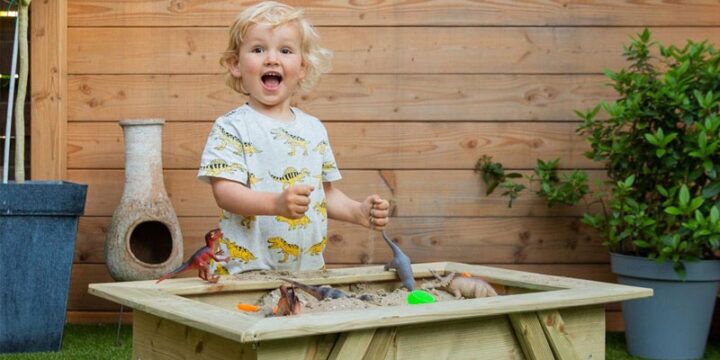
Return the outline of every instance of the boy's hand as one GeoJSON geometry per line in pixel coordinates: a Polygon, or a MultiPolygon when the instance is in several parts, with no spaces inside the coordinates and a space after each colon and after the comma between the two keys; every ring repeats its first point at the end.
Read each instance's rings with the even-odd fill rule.
{"type": "Polygon", "coordinates": [[[314,187],[306,184],[299,184],[301,185],[291,186],[278,195],[276,207],[278,215],[286,218],[295,219],[303,218],[305,212],[308,210],[310,202],[309,196],[314,189],[314,187]]]}
{"type": "Polygon", "coordinates": [[[367,225],[370,229],[383,230],[389,222],[389,202],[378,195],[374,194],[367,197],[361,205],[361,210],[363,214],[367,214],[368,223],[367,225]]]}

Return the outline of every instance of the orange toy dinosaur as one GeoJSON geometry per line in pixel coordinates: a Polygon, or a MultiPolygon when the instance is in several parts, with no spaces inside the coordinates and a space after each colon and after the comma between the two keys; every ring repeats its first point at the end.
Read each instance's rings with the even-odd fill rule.
{"type": "Polygon", "coordinates": [[[189,259],[176,269],[162,276],[156,283],[172,277],[182,272],[193,269],[198,269],[198,276],[202,279],[215,284],[219,279],[218,275],[209,276],[209,260],[212,259],[218,262],[223,262],[227,260],[227,257],[223,258],[218,257],[214,251],[216,245],[223,234],[220,229],[213,229],[206,234],[205,237],[206,245],[195,252],[189,259]]]}

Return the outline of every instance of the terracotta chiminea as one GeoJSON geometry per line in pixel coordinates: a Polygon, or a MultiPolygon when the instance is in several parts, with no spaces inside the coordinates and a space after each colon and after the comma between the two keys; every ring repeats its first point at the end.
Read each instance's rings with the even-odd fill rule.
{"type": "Polygon", "coordinates": [[[113,215],[106,242],[106,261],[110,274],[115,280],[122,281],[155,279],[179,266],[182,261],[183,241],[177,217],[164,186],[161,150],[163,119],[120,120],[120,125],[123,129],[125,142],[125,178],[124,191],[120,202],[113,215]]]}

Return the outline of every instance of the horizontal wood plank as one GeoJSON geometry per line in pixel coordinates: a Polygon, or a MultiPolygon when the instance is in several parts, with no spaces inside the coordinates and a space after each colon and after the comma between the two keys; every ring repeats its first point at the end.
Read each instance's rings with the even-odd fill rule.
{"type": "MultiPolygon", "coordinates": [[[[578,121],[573,110],[585,110],[604,100],[612,100],[616,96],[606,77],[599,75],[496,75],[489,74],[445,75],[331,75],[324,77],[312,93],[294,97],[293,104],[324,121],[525,121],[547,120],[558,121],[578,121]]],[[[116,121],[127,118],[161,117],[171,121],[210,121],[245,102],[246,98],[224,86],[223,75],[69,75],[68,117],[70,121],[116,121]]]]}
{"type": "MultiPolygon", "coordinates": [[[[488,155],[508,168],[526,169],[535,167],[538,158],[547,159],[561,158],[563,168],[603,168],[604,164],[585,158],[585,152],[591,149],[583,138],[575,133],[578,123],[507,123],[503,122],[473,123],[468,122],[358,123],[325,123],[336,160],[341,169],[473,169],[478,159],[483,155],[488,155]]],[[[68,167],[83,169],[124,169],[124,142],[121,127],[114,123],[96,123],[70,123],[68,131],[68,167]]],[[[213,123],[207,122],[183,123],[169,123],[163,127],[163,164],[166,169],[196,169],[213,123]]]]}
{"type": "MultiPolygon", "coordinates": [[[[439,74],[496,73],[601,73],[605,68],[618,69],[626,65],[622,55],[623,45],[629,42],[628,36],[641,32],[643,28],[590,27],[368,27],[327,27],[320,31],[326,47],[335,52],[333,73],[439,74]]],[[[68,28],[68,74],[210,74],[223,72],[218,60],[226,45],[227,29],[203,27],[171,28],[136,27],[68,28]]],[[[687,38],[700,41],[707,38],[714,43],[720,42],[720,27],[690,28],[653,28],[654,38],[668,44],[684,45],[687,38]]]]}
{"type": "MultiPolygon", "coordinates": [[[[110,311],[67,311],[66,322],[70,324],[116,324],[119,313],[110,311]]],[[[606,310],[606,331],[611,332],[620,332],[624,331],[624,324],[621,310],[606,310]]],[[[128,325],[132,324],[132,312],[123,312],[122,320],[124,324],[128,325]]]]}
{"type": "MultiPolygon", "coordinates": [[[[608,257],[596,233],[581,224],[577,218],[567,217],[547,218],[392,218],[387,232],[415,262],[453,261],[467,263],[557,263],[595,263],[606,262],[608,257]]],[[[328,243],[324,258],[329,263],[364,264],[381,264],[391,260],[392,254],[379,233],[351,224],[331,220],[328,229],[328,243]]],[[[75,256],[75,262],[105,263],[104,245],[110,221],[110,217],[81,217],[75,256]]],[[[204,236],[206,232],[218,226],[218,217],[179,217],[184,241],[184,260],[204,244],[204,236]]]]}
{"type": "MultiPolygon", "coordinates": [[[[119,313],[110,311],[68,311],[67,313],[66,322],[72,324],[113,324],[117,323],[119,313]]],[[[624,331],[624,324],[621,311],[613,309],[606,309],[606,331],[611,332],[620,332],[624,331]]],[[[124,312],[122,317],[123,323],[127,325],[132,324],[132,312],[124,312]]]]}
{"type": "MultiPolygon", "coordinates": [[[[313,2],[294,0],[286,3],[303,8],[310,21],[316,26],[384,26],[388,25],[409,26],[425,25],[446,26],[475,26],[520,25],[537,26],[560,25],[566,26],[589,25],[637,26],[644,25],[681,26],[720,25],[720,19],[716,15],[720,10],[720,4],[713,1],[648,1],[642,2],[623,0],[568,1],[562,2],[529,0],[506,2],[484,2],[460,0],[427,1],[410,1],[385,0],[366,2],[339,0],[313,2]]],[[[103,26],[228,26],[241,10],[256,2],[248,0],[189,0],[168,2],[163,0],[143,1],[121,0],[110,1],[100,0],[68,0],[68,22],[70,27],[103,26]]]]}
{"type": "MultiPolygon", "coordinates": [[[[113,282],[104,264],[76,264],[73,266],[70,295],[68,302],[68,311],[119,311],[119,305],[115,303],[88,294],[88,284],[113,282]]],[[[602,281],[612,275],[607,275],[609,268],[609,264],[570,264],[566,265],[548,264],[543,266],[531,265],[512,265],[514,269],[524,271],[525,267],[530,271],[540,273],[555,274],[570,277],[602,281]]],[[[194,276],[196,275],[187,273],[182,276],[194,276]]],[[[503,265],[498,264],[499,267],[504,267],[510,264],[503,265]]],[[[615,309],[618,307],[612,306],[611,309],[615,309]]]]}
{"type": "MultiPolygon", "coordinates": [[[[436,217],[479,216],[506,217],[537,216],[580,216],[587,210],[583,204],[574,207],[558,206],[549,209],[546,202],[533,193],[537,187],[535,183],[521,194],[521,198],[509,209],[507,199],[501,196],[499,190],[490,196],[486,196],[483,184],[478,175],[469,170],[436,171],[426,170],[385,170],[381,171],[361,170],[348,170],[342,172],[344,178],[336,183],[337,187],[352,198],[361,200],[371,194],[378,194],[391,202],[393,216],[404,217],[432,216],[436,217]],[[449,178],[452,186],[448,185],[449,178]]],[[[178,216],[217,216],[219,212],[209,185],[196,179],[196,170],[165,170],[164,175],[166,189],[178,216]]],[[[111,216],[120,201],[124,184],[124,170],[68,170],[69,180],[89,185],[85,210],[86,216],[111,216]]],[[[604,173],[600,171],[591,171],[591,179],[604,179],[604,173]]],[[[530,175],[528,171],[520,173],[530,175]]],[[[523,184],[529,185],[524,179],[523,184]]]]}

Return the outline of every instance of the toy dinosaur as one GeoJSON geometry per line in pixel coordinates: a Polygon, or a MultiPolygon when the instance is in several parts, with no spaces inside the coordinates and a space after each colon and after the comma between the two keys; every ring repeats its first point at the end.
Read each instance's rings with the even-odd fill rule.
{"type": "Polygon", "coordinates": [[[485,281],[479,278],[458,276],[457,272],[451,272],[448,276],[442,277],[432,270],[429,272],[439,281],[439,285],[435,286],[451,293],[458,299],[462,296],[466,298],[479,298],[497,296],[497,294],[493,287],[485,281]]]}
{"type": "Polygon", "coordinates": [[[193,269],[198,269],[198,276],[202,279],[215,284],[219,279],[218,275],[209,276],[209,260],[212,259],[219,262],[223,262],[227,260],[227,258],[219,258],[214,252],[215,246],[222,237],[224,235],[220,229],[214,229],[205,234],[205,239],[206,245],[195,252],[188,260],[183,263],[176,269],[162,276],[156,283],[158,283],[166,279],[173,277],[182,272],[193,269]]]}
{"type": "Polygon", "coordinates": [[[282,284],[279,289],[281,294],[280,298],[277,305],[276,309],[272,309],[275,316],[280,316],[295,315],[300,313],[301,305],[299,300],[292,287],[289,288],[282,284]]]}
{"type": "Polygon", "coordinates": [[[330,287],[322,287],[306,285],[296,281],[289,279],[280,277],[280,279],[284,281],[288,282],[298,287],[309,294],[321,301],[327,298],[334,299],[343,298],[348,296],[340,290],[330,287]]]}
{"type": "Polygon", "coordinates": [[[382,231],[382,235],[384,239],[393,252],[393,259],[384,266],[384,270],[395,269],[403,285],[410,291],[415,290],[415,281],[411,266],[410,258],[402,252],[400,248],[388,238],[385,231],[382,231]]]}

